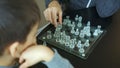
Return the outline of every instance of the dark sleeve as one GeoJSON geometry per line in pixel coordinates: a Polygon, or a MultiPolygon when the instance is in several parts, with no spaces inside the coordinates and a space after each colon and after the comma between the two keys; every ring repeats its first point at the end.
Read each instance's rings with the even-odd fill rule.
{"type": "Polygon", "coordinates": [[[107,17],[113,15],[119,8],[120,10],[120,0],[96,0],[96,7],[98,14],[102,17],[107,17]]]}
{"type": "Polygon", "coordinates": [[[60,55],[54,48],[55,54],[53,58],[50,62],[42,62],[49,68],[74,68],[70,62],[66,59],[61,56],[60,55]]]}

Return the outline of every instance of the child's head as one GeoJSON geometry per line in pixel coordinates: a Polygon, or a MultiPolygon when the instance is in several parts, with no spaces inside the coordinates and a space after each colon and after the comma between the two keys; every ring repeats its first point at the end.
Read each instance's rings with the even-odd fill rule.
{"type": "Polygon", "coordinates": [[[8,54],[9,54],[14,57],[19,57],[19,55],[17,54],[19,54],[28,47],[33,45],[36,44],[35,36],[40,18],[39,10],[35,2],[34,1],[36,0],[0,0],[0,56],[2,56],[7,53],[8,54]]]}

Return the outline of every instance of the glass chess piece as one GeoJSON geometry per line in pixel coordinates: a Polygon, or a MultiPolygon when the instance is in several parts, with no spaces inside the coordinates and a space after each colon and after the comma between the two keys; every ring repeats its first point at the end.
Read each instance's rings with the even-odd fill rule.
{"type": "Polygon", "coordinates": [[[52,32],[51,31],[47,31],[47,39],[52,39],[52,32]]]}
{"type": "Polygon", "coordinates": [[[79,20],[79,16],[77,15],[76,14],[75,21],[78,21],[79,20]]]}
{"type": "Polygon", "coordinates": [[[47,44],[45,40],[47,38],[43,37],[41,38],[45,41],[43,41],[43,45],[46,46],[47,44]]]}
{"type": "Polygon", "coordinates": [[[90,26],[90,21],[88,21],[87,24],[87,26],[90,26]]]}
{"type": "Polygon", "coordinates": [[[82,44],[80,39],[77,44],[78,49],[79,48],[82,48],[82,44]]]}
{"type": "Polygon", "coordinates": [[[98,36],[98,30],[96,28],[93,34],[94,37],[98,36]]]}
{"type": "Polygon", "coordinates": [[[79,37],[82,38],[86,37],[85,36],[85,34],[83,30],[81,30],[79,37]]]}
{"type": "Polygon", "coordinates": [[[44,46],[47,46],[47,44],[45,40],[43,43],[44,46]]]}
{"type": "Polygon", "coordinates": [[[80,48],[79,51],[80,53],[84,53],[85,52],[84,48],[80,48]]]}
{"type": "Polygon", "coordinates": [[[84,44],[85,47],[89,47],[90,45],[89,40],[86,40],[86,42],[84,44]]]}
{"type": "Polygon", "coordinates": [[[78,20],[78,24],[77,25],[79,28],[82,27],[82,17],[80,16],[78,20]]]}
{"type": "Polygon", "coordinates": [[[79,35],[79,29],[77,29],[76,28],[75,35],[79,35]]]}
{"type": "Polygon", "coordinates": [[[98,34],[103,33],[102,29],[101,31],[101,26],[99,24],[97,27],[98,34]]]}
{"type": "Polygon", "coordinates": [[[74,27],[72,27],[71,32],[71,34],[74,34],[75,32],[74,27]]]}
{"type": "Polygon", "coordinates": [[[82,56],[85,57],[85,54],[83,52],[82,56]]]}

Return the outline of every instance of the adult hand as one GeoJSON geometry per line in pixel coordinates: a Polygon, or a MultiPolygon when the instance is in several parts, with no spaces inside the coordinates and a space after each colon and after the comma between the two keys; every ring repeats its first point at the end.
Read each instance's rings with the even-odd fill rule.
{"type": "Polygon", "coordinates": [[[48,7],[44,12],[44,15],[47,21],[50,21],[55,27],[59,24],[62,24],[62,10],[60,4],[59,5],[58,1],[55,0],[51,1],[51,2],[48,7]],[[58,20],[58,21],[57,22],[57,20],[58,20]]]}
{"type": "Polygon", "coordinates": [[[40,46],[33,46],[29,48],[22,53],[20,57],[19,62],[21,64],[19,68],[27,68],[41,61],[43,61],[47,62],[51,60],[52,60],[53,56],[54,56],[54,52],[49,48],[48,47],[39,45],[40,46]]]}

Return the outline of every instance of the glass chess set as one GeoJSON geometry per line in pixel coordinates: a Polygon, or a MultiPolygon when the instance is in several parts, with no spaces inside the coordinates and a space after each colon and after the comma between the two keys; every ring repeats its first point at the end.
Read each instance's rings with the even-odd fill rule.
{"type": "Polygon", "coordinates": [[[82,23],[82,16],[79,16],[77,14],[74,20],[71,20],[69,16],[65,16],[67,17],[64,19],[63,18],[63,23],[62,25],[58,25],[56,28],[52,28],[52,27],[49,28],[42,34],[41,35],[38,39],[43,41],[43,45],[51,44],[52,45],[65,51],[69,53],[77,56],[83,59],[87,59],[89,55],[95,47],[100,40],[104,35],[106,32],[106,30],[101,29],[101,25],[93,26],[91,26],[91,22],[89,21],[86,23],[88,24],[82,23]]]}

